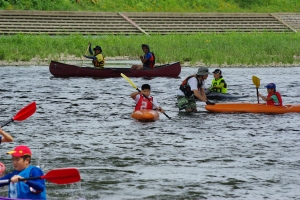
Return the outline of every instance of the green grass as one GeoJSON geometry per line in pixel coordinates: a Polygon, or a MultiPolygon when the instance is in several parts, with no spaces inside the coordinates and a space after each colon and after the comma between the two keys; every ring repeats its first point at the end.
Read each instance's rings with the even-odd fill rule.
{"type": "Polygon", "coordinates": [[[0,0],[0,9],[15,10],[57,10],[88,11],[97,11],[108,12],[106,11],[121,12],[127,11],[132,12],[299,12],[300,8],[300,0],[112,0],[80,0],[78,4],[75,0],[4,0],[0,0]]]}
{"type": "Polygon", "coordinates": [[[149,45],[156,56],[158,63],[165,63],[175,61],[195,63],[201,61],[208,65],[213,64],[245,64],[249,65],[277,63],[287,63],[300,62],[299,58],[300,54],[300,33],[265,33],[242,33],[210,34],[180,35],[173,34],[163,36],[161,35],[154,35],[148,36],[144,35],[124,36],[116,36],[110,35],[98,37],[92,36],[71,35],[69,36],[27,35],[0,36],[0,41],[1,45],[0,56],[0,60],[17,61],[28,61],[35,57],[39,57],[43,59],[58,59],[60,54],[80,56],[84,54],[86,50],[88,42],[91,42],[93,46],[98,45],[102,47],[104,55],[109,57],[120,56],[129,56],[137,59],[142,53],[141,44],[145,43],[149,45]]]}

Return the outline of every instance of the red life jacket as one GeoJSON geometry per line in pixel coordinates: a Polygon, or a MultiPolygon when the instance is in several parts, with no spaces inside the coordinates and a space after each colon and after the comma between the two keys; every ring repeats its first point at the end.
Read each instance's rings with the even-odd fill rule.
{"type": "Polygon", "coordinates": [[[274,93],[269,93],[267,97],[268,98],[269,98],[273,95],[276,95],[279,101],[280,102],[276,103],[272,100],[269,100],[265,103],[268,105],[278,106],[282,106],[282,99],[280,93],[276,92],[274,93]]]}
{"type": "Polygon", "coordinates": [[[202,82],[201,80],[200,82],[198,78],[197,78],[193,75],[188,77],[181,83],[183,84],[181,84],[179,89],[184,93],[186,97],[189,97],[193,95],[194,93],[195,92],[191,91],[191,88],[189,84],[188,85],[188,80],[193,77],[195,77],[197,79],[197,83],[198,91],[200,91],[203,83],[202,82]]]}
{"type": "Polygon", "coordinates": [[[150,101],[149,100],[143,96],[144,95],[139,94],[140,96],[139,100],[136,104],[135,109],[135,111],[140,110],[149,109],[147,110],[152,110],[153,108],[153,104],[154,103],[150,102],[151,101],[153,101],[153,97],[149,96],[150,101]]]}

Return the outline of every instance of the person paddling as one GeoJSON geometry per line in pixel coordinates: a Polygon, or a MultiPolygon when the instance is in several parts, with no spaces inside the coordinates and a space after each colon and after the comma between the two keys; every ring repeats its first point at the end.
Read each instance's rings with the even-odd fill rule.
{"type": "Polygon", "coordinates": [[[259,93],[258,92],[258,96],[262,98],[262,99],[267,102],[265,103],[268,105],[278,106],[282,106],[282,100],[281,96],[279,92],[276,92],[276,86],[274,83],[270,83],[266,86],[265,86],[267,89],[268,95],[267,97],[263,96],[259,93]]]}
{"type": "Polygon", "coordinates": [[[21,181],[18,179],[23,178],[42,176],[44,175],[41,169],[35,166],[30,165],[31,161],[31,157],[32,155],[31,151],[26,145],[20,145],[16,147],[15,146],[14,150],[7,152],[7,154],[12,155],[12,163],[15,170],[1,178],[0,180],[5,180],[9,179],[11,181],[8,183],[4,183],[0,184],[0,188],[6,185],[9,185],[8,190],[8,198],[29,199],[33,199],[46,200],[46,191],[45,180],[41,179],[21,181]]]}
{"type": "Polygon", "coordinates": [[[150,47],[146,44],[142,44],[142,49],[144,53],[144,56],[140,56],[140,59],[143,64],[144,65],[132,65],[131,69],[133,70],[148,69],[153,69],[155,64],[155,56],[153,52],[150,52],[150,47]]]}
{"type": "Polygon", "coordinates": [[[186,78],[181,84],[177,93],[177,97],[179,110],[185,109],[187,113],[188,112],[197,112],[197,110],[195,98],[197,98],[203,101],[208,105],[213,105],[216,103],[211,102],[206,98],[205,89],[205,81],[208,77],[209,71],[207,67],[200,67],[196,75],[193,75],[186,78]]]}
{"type": "Polygon", "coordinates": [[[0,126],[0,144],[3,142],[13,142],[13,137],[9,134],[2,130],[0,126]]]}
{"type": "Polygon", "coordinates": [[[136,103],[135,110],[135,111],[140,110],[146,109],[153,110],[157,110],[163,113],[164,111],[159,105],[155,97],[150,96],[151,90],[151,86],[148,84],[143,84],[141,88],[141,93],[139,92],[135,92],[130,95],[132,99],[134,99],[136,103]],[[150,99],[150,101],[143,96],[144,95],[150,99]],[[154,106],[157,105],[158,107],[154,106]],[[152,102],[154,103],[151,103],[152,102]]]}
{"type": "Polygon", "coordinates": [[[215,92],[223,93],[227,93],[227,84],[224,79],[222,75],[222,71],[219,69],[217,69],[213,71],[214,77],[213,81],[212,79],[212,84],[210,88],[210,91],[215,92]]]}
{"type": "Polygon", "coordinates": [[[90,56],[84,55],[85,59],[86,58],[94,60],[92,62],[94,66],[95,67],[100,69],[104,69],[104,66],[105,62],[104,57],[102,53],[102,48],[100,46],[96,46],[93,50],[94,50],[94,55],[91,47],[91,43],[89,43],[89,53],[94,56],[90,56]]]}

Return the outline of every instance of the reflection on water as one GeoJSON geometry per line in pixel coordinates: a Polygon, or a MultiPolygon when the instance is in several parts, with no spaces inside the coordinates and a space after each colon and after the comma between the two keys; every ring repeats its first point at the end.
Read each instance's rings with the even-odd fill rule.
{"type": "MultiPolygon", "coordinates": [[[[176,106],[175,94],[182,79],[196,72],[197,68],[183,68],[180,79],[157,78],[150,80],[139,78],[131,78],[139,87],[144,83],[151,83],[153,95],[157,97],[161,105],[174,120],[168,120],[163,114],[158,122],[150,123],[140,123],[129,118],[135,104],[128,95],[135,90],[122,78],[101,79],[83,78],[52,78],[47,67],[1,67],[0,92],[1,92],[0,121],[5,121],[12,116],[22,107],[33,101],[37,101],[37,112],[29,119],[21,123],[16,123],[4,128],[14,136],[15,142],[11,144],[2,144],[0,153],[2,162],[11,170],[10,159],[5,153],[18,144],[28,144],[33,150],[33,164],[38,164],[46,171],[56,168],[69,167],[76,167],[80,170],[82,179],[80,192],[77,186],[57,186],[47,182],[49,199],[77,199],[82,196],[88,199],[220,199],[228,198],[247,199],[297,199],[299,195],[300,177],[299,169],[300,165],[299,146],[300,139],[299,114],[270,115],[256,114],[212,114],[205,111],[203,102],[197,102],[200,112],[192,114],[179,113],[176,106]]],[[[248,93],[249,97],[238,100],[245,102],[256,102],[256,89],[252,82],[252,74],[262,79],[260,93],[267,94],[263,86],[270,82],[275,82],[282,94],[284,103],[299,103],[300,68],[228,68],[223,70],[224,76],[229,85],[229,92],[248,93]]],[[[1,188],[0,195],[6,195],[5,189],[1,188]]],[[[212,75],[207,80],[211,81],[212,75]]]]}

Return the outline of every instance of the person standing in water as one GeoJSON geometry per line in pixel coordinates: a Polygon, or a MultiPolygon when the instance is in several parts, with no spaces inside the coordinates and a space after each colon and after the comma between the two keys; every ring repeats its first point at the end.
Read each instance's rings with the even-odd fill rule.
{"type": "Polygon", "coordinates": [[[224,79],[222,75],[222,71],[219,69],[217,69],[213,71],[214,77],[213,81],[212,79],[212,84],[210,88],[211,93],[212,92],[227,93],[227,84],[224,79]]]}
{"type": "Polygon", "coordinates": [[[153,52],[150,52],[150,47],[146,44],[142,44],[142,49],[144,53],[144,56],[140,56],[140,59],[143,64],[141,65],[132,65],[131,69],[133,70],[148,69],[153,69],[155,65],[155,56],[153,52]]]}
{"type": "Polygon", "coordinates": [[[94,56],[90,56],[84,55],[85,58],[92,59],[92,64],[93,62],[94,67],[101,69],[104,69],[104,66],[105,62],[104,57],[102,53],[102,48],[100,46],[96,46],[93,50],[94,50],[94,55],[91,47],[91,43],[89,43],[89,53],[94,56]]]}
{"type": "Polygon", "coordinates": [[[209,105],[213,105],[216,103],[211,102],[206,98],[205,89],[205,81],[208,77],[209,71],[207,67],[200,67],[196,75],[192,75],[186,78],[181,84],[177,93],[177,97],[179,110],[185,109],[187,113],[188,112],[197,112],[197,110],[195,98],[197,98],[202,101],[207,103],[205,104],[209,105]]]}

